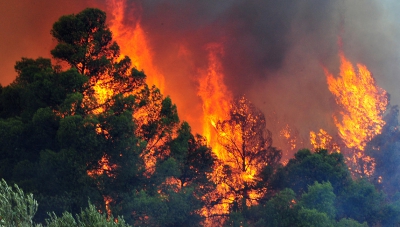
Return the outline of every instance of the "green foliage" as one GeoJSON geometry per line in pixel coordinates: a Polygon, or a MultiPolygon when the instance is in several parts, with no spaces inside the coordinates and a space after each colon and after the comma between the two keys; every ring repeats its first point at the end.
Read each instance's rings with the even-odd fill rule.
{"type": "Polygon", "coordinates": [[[58,42],[57,46],[51,52],[54,57],[65,61],[78,70],[82,74],[99,75],[105,73],[109,63],[108,59],[116,57],[119,55],[119,46],[114,42],[112,42],[112,34],[105,24],[106,20],[106,15],[102,10],[88,8],[75,15],[74,14],[63,16],[54,24],[51,33],[58,42]]]}
{"type": "Polygon", "coordinates": [[[299,223],[295,226],[304,227],[332,227],[334,226],[332,221],[328,216],[326,213],[320,212],[318,210],[314,209],[309,209],[303,208],[299,210],[298,217],[299,223]]]}
{"type": "Polygon", "coordinates": [[[39,58],[35,60],[34,59],[22,58],[22,60],[17,62],[15,66],[18,75],[15,81],[9,86],[5,90],[2,95],[5,98],[0,100],[3,105],[3,112],[0,116],[6,117],[15,116],[21,116],[25,121],[29,121],[38,108],[50,108],[53,110],[58,110],[61,103],[63,103],[68,94],[76,92],[82,92],[82,85],[88,81],[86,77],[78,73],[78,71],[73,69],[61,72],[58,66],[52,66],[50,60],[50,59],[39,58]],[[7,99],[13,100],[9,103],[7,99]]]}
{"type": "Polygon", "coordinates": [[[364,179],[359,180],[351,182],[351,183],[338,197],[338,218],[345,218],[349,217],[359,222],[366,222],[371,226],[378,223],[381,219],[382,212],[384,208],[385,202],[385,198],[383,193],[379,192],[375,189],[373,185],[364,179]]]}
{"type": "Polygon", "coordinates": [[[173,158],[169,158],[166,160],[161,162],[157,165],[156,170],[153,176],[153,178],[156,182],[157,185],[159,185],[167,179],[165,178],[172,177],[176,178],[180,176],[180,171],[178,166],[178,162],[173,158]]]}
{"type": "MultiPolygon", "coordinates": [[[[176,107],[169,97],[164,97],[156,87],[149,88],[145,82],[145,72],[132,68],[129,57],[119,60],[119,47],[112,39],[112,34],[106,23],[106,13],[97,9],[86,9],[79,13],[61,17],[53,26],[51,33],[57,41],[57,46],[51,52],[54,58],[67,62],[72,68],[63,71],[62,67],[53,65],[49,59],[40,58],[34,59],[23,58],[14,65],[18,76],[11,85],[0,88],[0,177],[34,193],[41,205],[39,208],[31,193],[26,195],[16,185],[14,190],[4,182],[0,182],[0,226],[33,226],[32,218],[41,222],[45,220],[47,212],[52,212],[46,226],[129,226],[121,219],[115,224],[113,216],[107,217],[105,210],[111,207],[112,215],[122,214],[127,217],[127,222],[139,226],[199,226],[203,219],[199,213],[202,207],[212,205],[214,201],[204,201],[215,187],[209,176],[216,161],[203,136],[193,134],[188,123],[180,123],[176,107]],[[114,92],[104,104],[95,99],[93,86],[97,81],[114,92]],[[152,169],[145,164],[147,155],[151,155],[152,169]],[[94,205],[86,203],[89,197],[94,205]]],[[[244,134],[243,144],[235,144],[228,138],[219,138],[221,143],[234,157],[231,161],[239,163],[239,169],[225,168],[227,175],[224,179],[239,198],[235,203],[241,212],[231,212],[225,224],[229,226],[362,226],[372,225],[393,226],[400,224],[400,206],[395,194],[398,190],[398,158],[396,154],[400,144],[396,109],[387,115],[383,136],[377,136],[369,145],[367,152],[376,159],[376,174],[373,179],[378,187],[390,194],[391,204],[385,201],[386,197],[366,181],[352,181],[342,154],[320,150],[314,153],[308,150],[299,150],[285,167],[278,164],[282,153],[273,147],[270,132],[265,129],[265,120],[263,114],[245,98],[236,101],[230,113],[230,119],[217,124],[218,130],[225,131],[240,128],[244,134]],[[229,176],[242,173],[249,165],[258,166],[261,170],[255,183],[247,183],[236,188],[229,176]],[[259,205],[247,208],[245,203],[250,190],[268,191],[259,205]]]]}
{"type": "Polygon", "coordinates": [[[74,218],[72,214],[68,212],[64,212],[61,217],[57,217],[57,215],[53,213],[50,213],[50,218],[46,219],[47,227],[70,227],[72,226],[81,227],[128,227],[129,225],[125,223],[124,219],[121,216],[114,220],[114,216],[107,217],[107,214],[101,214],[96,210],[95,206],[89,203],[89,207],[83,210],[74,218]]]}
{"type": "Polygon", "coordinates": [[[4,178],[8,180],[12,177],[12,173],[13,167],[21,160],[21,156],[25,150],[20,140],[24,138],[24,125],[22,121],[18,118],[9,118],[4,120],[0,118],[0,136],[0,153],[1,158],[0,163],[0,177],[4,178]]]}
{"type": "Polygon", "coordinates": [[[397,202],[396,200],[386,205],[383,209],[381,218],[381,222],[383,226],[399,226],[400,224],[400,202],[397,198],[397,202]]]}
{"type": "Polygon", "coordinates": [[[352,219],[344,218],[342,219],[335,224],[336,227],[368,227],[368,224],[366,222],[362,223],[360,223],[352,219]]]}
{"type": "Polygon", "coordinates": [[[4,118],[8,118],[17,116],[21,116],[20,115],[22,111],[21,98],[21,85],[12,84],[3,88],[2,89],[2,90],[0,98],[0,117],[4,118]]]}
{"type": "Polygon", "coordinates": [[[25,195],[23,191],[16,185],[14,185],[14,189],[10,186],[8,186],[6,182],[3,178],[0,182],[0,226],[15,227],[29,227],[34,226],[32,219],[35,214],[37,210],[38,204],[36,200],[34,199],[32,194],[25,195]]]}
{"type": "Polygon", "coordinates": [[[296,204],[297,203],[295,193],[290,189],[284,189],[278,193],[266,203],[265,208],[264,214],[262,218],[265,220],[266,226],[273,227],[273,226],[280,227],[291,226],[295,226],[297,222],[297,216],[298,208],[296,204]]]}
{"type": "MultiPolygon", "coordinates": [[[[35,226],[39,227],[43,226],[39,224],[34,224],[33,219],[38,207],[38,202],[34,199],[32,194],[25,194],[16,184],[13,188],[7,185],[6,181],[3,178],[0,182],[0,227],[31,227],[35,226]]],[[[72,226],[83,227],[110,227],[115,226],[128,227],[123,218],[119,217],[115,220],[112,215],[108,218],[106,214],[100,214],[93,205],[89,202],[89,207],[83,210],[74,218],[72,214],[68,212],[64,212],[62,216],[58,218],[55,213],[49,213],[50,218],[46,220],[46,227],[68,227],[72,226]]]]}
{"type": "Polygon", "coordinates": [[[349,172],[343,158],[342,154],[336,153],[329,154],[327,150],[320,150],[313,154],[310,150],[304,149],[305,150],[300,150],[295,154],[295,158],[290,160],[286,166],[279,169],[277,173],[274,177],[273,184],[275,188],[280,189],[288,187],[294,190],[296,194],[301,194],[306,191],[308,185],[312,185],[316,181],[320,183],[329,181],[332,185],[335,193],[340,192],[351,180],[349,172]]]}
{"type": "Polygon", "coordinates": [[[241,212],[231,212],[229,215],[229,219],[225,222],[224,226],[229,227],[247,227],[248,225],[246,220],[241,212]]]}
{"type": "Polygon", "coordinates": [[[148,194],[143,190],[137,193],[131,193],[132,199],[126,201],[130,204],[126,204],[125,210],[127,211],[127,217],[128,222],[132,222],[136,226],[199,226],[199,224],[202,219],[194,210],[198,209],[199,202],[193,195],[194,188],[185,188],[182,190],[177,192],[173,190],[165,191],[166,193],[151,195],[148,194]]]}
{"type": "Polygon", "coordinates": [[[133,198],[126,200],[125,209],[126,213],[125,217],[127,218],[128,222],[134,222],[134,226],[160,226],[167,217],[168,213],[168,207],[167,205],[160,196],[152,196],[148,195],[145,191],[141,191],[137,193],[137,194],[133,192],[133,198]]]}
{"type": "Polygon", "coordinates": [[[333,187],[331,186],[330,182],[320,183],[316,182],[312,185],[308,186],[308,192],[303,194],[300,201],[299,200],[299,205],[305,208],[310,209],[315,209],[328,215],[328,217],[332,219],[335,218],[335,214],[336,210],[334,204],[336,197],[333,191],[333,187]]]}
{"type": "Polygon", "coordinates": [[[186,187],[181,190],[177,192],[173,191],[169,191],[169,197],[167,202],[168,208],[168,220],[161,225],[164,226],[200,226],[200,222],[202,218],[196,211],[201,208],[201,203],[198,198],[195,197],[194,192],[195,188],[191,187],[186,187]]]}
{"type": "Polygon", "coordinates": [[[367,144],[365,153],[375,159],[375,170],[373,175],[370,179],[375,185],[377,187],[389,195],[392,196],[399,192],[400,192],[400,158],[399,154],[400,146],[400,133],[398,119],[399,111],[398,106],[390,108],[384,119],[386,123],[383,128],[381,134],[377,135],[367,144]]]}
{"type": "Polygon", "coordinates": [[[197,191],[199,195],[207,193],[213,186],[212,182],[208,179],[208,175],[213,171],[212,167],[213,167],[215,159],[212,154],[211,148],[207,147],[205,138],[204,138],[199,135],[193,136],[189,125],[187,122],[183,122],[178,130],[178,136],[170,142],[169,147],[170,145],[171,156],[177,161],[180,174],[177,178],[179,179],[182,185],[190,185],[196,187],[201,185],[203,190],[199,189],[197,191]]]}

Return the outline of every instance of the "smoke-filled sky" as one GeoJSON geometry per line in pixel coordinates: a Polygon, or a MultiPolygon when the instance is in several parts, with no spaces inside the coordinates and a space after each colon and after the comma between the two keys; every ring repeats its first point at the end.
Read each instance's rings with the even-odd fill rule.
{"type": "MultiPolygon", "coordinates": [[[[226,84],[236,97],[245,93],[271,120],[275,112],[280,121],[288,124],[302,132],[324,128],[333,131],[332,115],[335,110],[335,103],[327,87],[323,66],[336,75],[339,70],[339,53],[338,36],[342,39],[342,48],[349,61],[365,64],[374,75],[379,85],[391,94],[391,104],[400,104],[400,93],[398,89],[400,65],[400,17],[397,13],[400,9],[400,2],[393,0],[235,0],[227,1],[202,0],[132,0],[127,2],[125,24],[133,27],[135,21],[140,20],[152,50],[154,62],[165,77],[165,94],[171,96],[177,105],[182,119],[190,122],[196,132],[200,133],[201,101],[197,95],[199,71],[207,67],[207,46],[215,42],[223,45],[223,53],[220,57],[224,71],[226,84]]],[[[108,0],[89,0],[81,1],[19,0],[0,2],[0,47],[0,83],[4,86],[12,82],[16,75],[13,68],[16,61],[23,57],[50,57],[49,52],[55,44],[50,35],[51,26],[61,15],[76,13],[87,7],[97,7],[107,12],[111,12],[108,0]]],[[[271,131],[277,133],[278,129],[270,122],[271,131]]],[[[308,138],[308,134],[304,133],[301,137],[308,138]]]]}

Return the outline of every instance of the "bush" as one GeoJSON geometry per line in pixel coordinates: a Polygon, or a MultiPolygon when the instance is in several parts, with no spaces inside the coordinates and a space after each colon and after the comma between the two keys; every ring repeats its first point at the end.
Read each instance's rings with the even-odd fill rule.
{"type": "Polygon", "coordinates": [[[36,212],[38,207],[38,202],[34,199],[32,194],[25,195],[23,191],[16,185],[14,185],[14,189],[10,186],[8,186],[6,182],[3,178],[0,182],[0,226],[15,227],[13,226],[23,227],[27,227],[34,226],[32,219],[36,212]]]}
{"type": "MultiPolygon", "coordinates": [[[[34,199],[32,194],[26,194],[16,185],[14,185],[14,189],[8,185],[3,178],[0,182],[0,227],[42,227],[42,224],[34,224],[32,220],[38,208],[38,202],[34,199]]],[[[122,218],[118,217],[114,222],[113,216],[107,218],[107,214],[100,214],[93,205],[89,203],[89,207],[83,210],[74,218],[72,214],[68,212],[64,212],[62,216],[58,217],[53,213],[49,214],[50,218],[46,220],[47,227],[68,227],[72,226],[83,227],[112,227],[116,226],[121,227],[129,227],[122,218]]]]}

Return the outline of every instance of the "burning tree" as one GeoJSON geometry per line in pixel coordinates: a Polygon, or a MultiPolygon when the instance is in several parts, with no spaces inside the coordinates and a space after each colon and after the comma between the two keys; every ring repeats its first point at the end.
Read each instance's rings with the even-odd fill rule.
{"type": "Polygon", "coordinates": [[[376,83],[372,75],[365,65],[357,64],[357,70],[355,70],[351,62],[347,60],[342,52],[340,54],[341,64],[339,77],[336,78],[325,69],[329,89],[335,97],[335,101],[341,108],[341,120],[334,116],[334,120],[339,132],[339,135],[351,153],[348,158],[348,165],[352,167],[353,174],[364,176],[371,176],[374,170],[375,163],[373,159],[364,153],[365,146],[374,136],[380,134],[385,123],[383,119],[383,114],[388,104],[388,99],[386,91],[376,85],[376,83]]]}
{"type": "Polygon", "coordinates": [[[259,184],[267,182],[269,174],[271,174],[274,167],[279,163],[281,156],[281,152],[272,146],[272,140],[271,133],[266,128],[266,123],[263,113],[259,110],[248,100],[244,97],[234,101],[229,112],[229,119],[217,122],[215,127],[218,135],[218,140],[223,149],[220,156],[220,161],[221,175],[216,177],[227,186],[231,199],[233,196],[233,209],[244,209],[258,199],[266,190],[265,185],[259,184]]]}
{"type": "Polygon", "coordinates": [[[170,201],[162,226],[172,212],[185,203],[190,203],[191,207],[185,210],[185,216],[182,212],[179,220],[168,219],[172,226],[198,215],[195,210],[201,208],[200,192],[212,187],[207,177],[213,163],[209,148],[204,145],[202,138],[193,136],[187,123],[179,124],[177,109],[169,97],[165,98],[155,86],[148,88],[145,73],[134,68],[129,57],[122,57],[118,46],[112,39],[112,33],[105,23],[107,18],[103,11],[89,8],[79,13],[61,17],[53,26],[51,33],[58,42],[52,54],[56,59],[64,61],[76,72],[86,77],[87,81],[74,92],[80,94],[72,97],[65,112],[55,111],[61,119],[59,137],[63,149],[83,153],[85,167],[81,167],[91,177],[90,182],[95,182],[97,190],[103,199],[104,204],[95,203],[110,214],[119,210],[126,213],[127,217],[134,217],[135,221],[148,219],[158,223],[161,219],[159,214],[150,212],[154,207],[149,205],[149,210],[141,210],[136,202],[133,206],[130,202],[145,194],[147,201],[157,200],[163,206],[170,201]],[[202,190],[193,190],[200,181],[202,190]],[[79,134],[83,129],[89,132],[83,135],[79,134]],[[89,135],[94,138],[85,140],[89,135]]]}

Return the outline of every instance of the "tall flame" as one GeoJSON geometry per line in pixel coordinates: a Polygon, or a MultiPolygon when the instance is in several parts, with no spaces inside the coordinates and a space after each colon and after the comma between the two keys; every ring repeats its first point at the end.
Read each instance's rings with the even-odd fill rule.
{"type": "MultiPolygon", "coordinates": [[[[198,94],[201,98],[203,102],[203,134],[206,138],[208,143],[212,148],[213,152],[217,159],[211,178],[217,185],[216,190],[207,196],[219,200],[218,204],[213,206],[210,210],[203,209],[204,216],[223,215],[229,212],[233,202],[243,198],[244,195],[235,194],[235,192],[241,191],[245,185],[254,184],[256,176],[258,172],[258,165],[251,165],[244,167],[237,162],[238,158],[225,147],[221,144],[221,141],[229,141],[239,145],[243,143],[242,138],[242,132],[239,125],[225,125],[224,130],[217,127],[221,122],[230,118],[229,114],[233,104],[233,98],[231,93],[227,88],[224,82],[224,76],[220,58],[224,53],[221,44],[214,43],[207,47],[208,53],[208,67],[207,71],[200,72],[202,75],[199,80],[199,90],[198,94]],[[226,167],[231,167],[227,176],[226,167]]],[[[260,193],[253,190],[249,190],[247,195],[246,205],[249,206],[260,197],[260,193]]],[[[208,226],[215,226],[215,220],[207,219],[205,225],[208,226]]],[[[250,160],[245,159],[242,164],[250,160]]],[[[244,101],[243,97],[240,101],[244,101]]]]}
{"type": "MultiPolygon", "coordinates": [[[[230,103],[232,100],[232,96],[224,82],[224,75],[222,71],[222,66],[219,57],[224,53],[221,45],[215,43],[209,45],[207,48],[209,52],[208,57],[208,68],[206,72],[200,71],[201,76],[199,80],[199,89],[198,94],[201,98],[203,103],[203,136],[205,136],[209,145],[213,148],[213,152],[216,156],[218,160],[223,160],[223,150],[222,146],[218,144],[217,135],[215,128],[218,121],[227,119],[229,113],[230,103]]],[[[215,207],[210,211],[204,210],[203,213],[206,216],[217,213],[225,213],[229,210],[228,203],[234,198],[225,198],[222,202],[220,206],[215,207]]],[[[211,197],[215,197],[226,191],[226,186],[219,184],[216,191],[212,193],[211,197]]],[[[222,169],[215,166],[213,176],[223,174],[218,172],[222,169]]],[[[212,223],[208,223],[207,225],[212,225],[212,223]]]]}
{"type": "Polygon", "coordinates": [[[380,134],[385,123],[383,119],[383,114],[388,104],[388,99],[386,91],[378,87],[367,67],[361,64],[357,64],[357,70],[355,70],[351,62],[347,60],[341,51],[339,55],[341,60],[340,75],[336,78],[325,69],[329,89],[334,96],[337,104],[342,108],[341,115],[341,120],[334,116],[334,120],[339,132],[339,135],[347,147],[353,150],[353,157],[348,159],[353,163],[357,161],[360,169],[355,171],[361,174],[370,175],[372,170],[368,170],[364,168],[366,163],[373,167],[373,160],[369,157],[365,156],[364,149],[366,145],[375,135],[380,134]]]}
{"type": "Polygon", "coordinates": [[[147,76],[146,81],[149,85],[155,85],[162,93],[164,90],[165,76],[159,71],[153,62],[153,54],[147,40],[148,40],[144,31],[141,25],[140,15],[137,15],[137,19],[133,25],[127,25],[123,23],[126,18],[124,11],[126,8],[126,0],[109,0],[108,4],[111,9],[111,13],[113,17],[110,21],[110,30],[112,31],[113,37],[121,48],[121,58],[128,56],[131,58],[133,66],[140,70],[144,70],[147,76]]]}
{"type": "Polygon", "coordinates": [[[363,151],[366,144],[369,141],[376,135],[380,133],[385,123],[383,119],[383,113],[386,109],[388,102],[386,91],[377,86],[374,79],[366,66],[357,63],[357,72],[354,68],[351,62],[346,59],[343,53],[340,53],[341,64],[340,69],[340,74],[337,79],[325,69],[329,89],[335,97],[336,102],[343,108],[341,122],[336,116],[334,119],[340,135],[348,148],[355,148],[363,151]]]}
{"type": "Polygon", "coordinates": [[[198,94],[201,98],[203,103],[203,136],[205,136],[208,142],[213,148],[214,153],[219,157],[221,156],[220,152],[221,148],[218,148],[217,134],[215,130],[216,123],[220,120],[224,120],[228,118],[229,111],[232,100],[232,95],[224,83],[224,75],[222,71],[222,66],[220,62],[219,56],[223,55],[223,49],[221,45],[215,43],[208,46],[209,55],[208,56],[208,67],[207,72],[199,72],[204,75],[199,80],[199,90],[198,94]]]}

